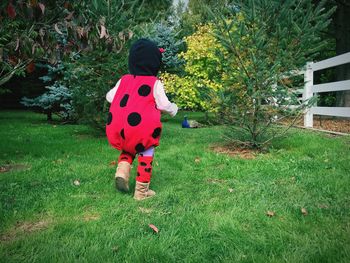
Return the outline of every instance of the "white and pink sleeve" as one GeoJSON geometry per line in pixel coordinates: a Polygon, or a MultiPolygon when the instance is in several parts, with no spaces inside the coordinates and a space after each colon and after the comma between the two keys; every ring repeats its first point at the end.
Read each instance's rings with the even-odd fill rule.
{"type": "Polygon", "coordinates": [[[106,100],[110,103],[112,103],[113,100],[117,90],[120,84],[121,80],[118,80],[118,81],[114,87],[114,88],[111,89],[106,95],[106,100]]]}
{"type": "Polygon", "coordinates": [[[169,115],[173,117],[177,114],[178,108],[176,104],[175,103],[171,103],[165,93],[164,87],[161,81],[159,80],[157,80],[154,85],[153,93],[156,103],[157,107],[160,111],[168,113],[169,115]]]}

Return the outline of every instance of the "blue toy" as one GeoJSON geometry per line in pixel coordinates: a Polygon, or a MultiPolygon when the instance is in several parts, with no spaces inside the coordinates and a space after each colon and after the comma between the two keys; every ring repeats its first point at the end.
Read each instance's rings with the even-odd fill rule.
{"type": "Polygon", "coordinates": [[[190,128],[190,124],[188,122],[187,117],[185,114],[184,119],[182,122],[182,128],[190,128]]]}

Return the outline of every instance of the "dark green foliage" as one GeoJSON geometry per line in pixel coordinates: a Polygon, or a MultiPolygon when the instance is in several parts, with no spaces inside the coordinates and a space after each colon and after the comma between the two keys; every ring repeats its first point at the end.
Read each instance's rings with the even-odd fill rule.
{"type": "MultiPolygon", "coordinates": [[[[261,147],[272,140],[278,134],[275,129],[269,129],[276,120],[297,114],[308,104],[301,104],[292,112],[289,106],[298,104],[296,91],[299,87],[290,82],[293,70],[301,70],[306,62],[312,60],[328,44],[320,38],[322,30],[326,29],[330,21],[330,16],[335,9],[323,10],[324,1],[315,6],[308,0],[269,1],[265,0],[250,0],[248,1],[235,1],[228,16],[216,15],[221,18],[214,24],[217,38],[225,48],[228,55],[228,61],[226,71],[227,76],[226,87],[222,94],[222,102],[221,117],[227,124],[241,127],[249,136],[242,142],[248,147],[261,147]]],[[[234,133],[227,135],[233,140],[234,133]]]]}
{"type": "Polygon", "coordinates": [[[109,106],[105,98],[106,94],[117,82],[122,75],[127,73],[127,49],[125,49],[117,55],[106,51],[92,51],[85,55],[78,56],[65,64],[67,68],[66,71],[65,80],[71,89],[75,113],[79,121],[89,124],[101,131],[104,130],[109,106]]]}

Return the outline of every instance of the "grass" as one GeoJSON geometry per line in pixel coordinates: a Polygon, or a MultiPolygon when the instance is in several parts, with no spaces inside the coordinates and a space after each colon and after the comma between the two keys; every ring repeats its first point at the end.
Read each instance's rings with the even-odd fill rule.
{"type": "MultiPolygon", "coordinates": [[[[44,115],[25,112],[3,111],[0,115],[0,165],[9,171],[0,173],[0,262],[350,262],[350,137],[333,137],[308,131],[294,130],[285,138],[275,142],[269,153],[258,155],[252,161],[211,152],[210,145],[220,142],[220,126],[198,129],[182,129],[180,125],[184,112],[174,119],[164,117],[164,129],[161,145],[156,151],[152,188],[158,193],[155,198],[138,202],[132,199],[132,193],[124,194],[115,191],[113,181],[115,166],[112,162],[117,160],[118,153],[110,147],[104,137],[96,137],[91,129],[82,125],[61,125],[47,124],[44,115]],[[159,234],[154,233],[148,224],[153,224],[159,228],[159,234]],[[271,217],[266,215],[267,211],[272,211],[276,214],[271,217]],[[80,180],[80,186],[73,185],[74,180],[80,180]],[[307,215],[302,215],[301,208],[307,209],[307,215]]],[[[189,113],[189,117],[200,119],[202,115],[189,113]]]]}

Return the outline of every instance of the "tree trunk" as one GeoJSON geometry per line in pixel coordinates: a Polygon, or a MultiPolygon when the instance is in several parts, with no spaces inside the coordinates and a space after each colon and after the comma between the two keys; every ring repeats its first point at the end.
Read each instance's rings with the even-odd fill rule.
{"type": "Polygon", "coordinates": [[[52,121],[52,112],[51,111],[47,111],[47,121],[52,121]]]}
{"type": "MultiPolygon", "coordinates": [[[[346,1],[340,0],[336,0],[337,8],[335,16],[336,41],[336,54],[340,55],[350,51],[350,3],[346,1]]],[[[342,107],[350,107],[350,90],[346,90],[348,91],[343,91],[337,92],[337,96],[336,105],[342,107]]],[[[336,72],[336,77],[337,81],[346,80],[350,79],[350,63],[337,67],[336,72]]]]}

